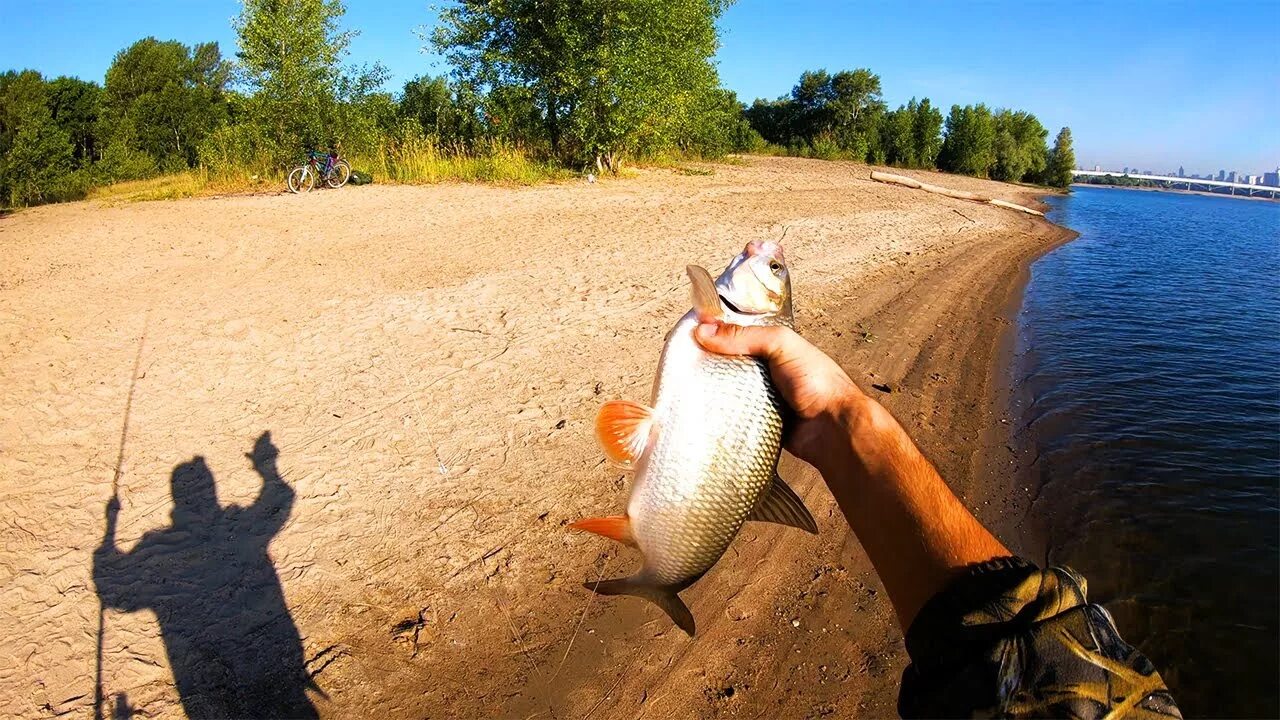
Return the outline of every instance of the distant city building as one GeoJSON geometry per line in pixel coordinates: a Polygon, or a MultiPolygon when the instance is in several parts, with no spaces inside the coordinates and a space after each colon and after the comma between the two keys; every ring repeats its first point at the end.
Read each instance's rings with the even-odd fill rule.
{"type": "Polygon", "coordinates": [[[1129,173],[1129,167],[1127,166],[1126,165],[1123,169],[1123,174],[1128,175],[1129,173]]]}
{"type": "Polygon", "coordinates": [[[1093,171],[1097,172],[1102,170],[1101,169],[1100,165],[1095,164],[1093,168],[1093,171]]]}
{"type": "Polygon", "coordinates": [[[1227,182],[1237,182],[1237,175],[1236,171],[1231,171],[1227,173],[1227,182]]]}
{"type": "Polygon", "coordinates": [[[1183,166],[1179,166],[1177,173],[1177,177],[1181,178],[1185,177],[1185,172],[1183,166]]]}
{"type": "Polygon", "coordinates": [[[1226,171],[1221,169],[1218,171],[1217,180],[1220,181],[1226,181],[1226,171]]]}
{"type": "Polygon", "coordinates": [[[1255,175],[1248,175],[1245,179],[1245,183],[1251,185],[1257,185],[1259,180],[1259,176],[1255,175]]]}
{"type": "Polygon", "coordinates": [[[1273,187],[1280,187],[1280,167],[1275,170],[1277,171],[1264,173],[1261,181],[1261,185],[1273,187]]]}

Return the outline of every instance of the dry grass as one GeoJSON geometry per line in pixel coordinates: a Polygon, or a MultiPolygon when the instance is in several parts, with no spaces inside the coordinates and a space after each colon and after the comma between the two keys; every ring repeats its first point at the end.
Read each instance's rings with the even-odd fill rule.
{"type": "MultiPolygon", "coordinates": [[[[444,182],[486,182],[507,184],[530,185],[569,178],[574,174],[554,164],[533,159],[519,147],[498,143],[490,143],[474,149],[458,148],[445,149],[428,140],[412,140],[407,142],[390,144],[372,153],[354,156],[348,159],[353,169],[371,173],[377,183],[408,184],[432,184],[444,182]]],[[[230,168],[216,173],[203,168],[141,180],[119,182],[89,190],[87,199],[109,203],[124,203],[285,189],[285,172],[259,167],[230,168]]]]}
{"type": "Polygon", "coordinates": [[[534,159],[520,147],[500,142],[483,143],[473,148],[444,148],[429,139],[412,138],[388,144],[370,155],[358,155],[350,159],[353,168],[371,173],[376,181],[409,184],[431,184],[450,181],[507,183],[522,185],[531,185],[571,177],[571,172],[554,164],[534,159]]]}
{"type": "Polygon", "coordinates": [[[203,168],[141,180],[120,182],[90,189],[86,199],[109,203],[123,203],[160,200],[170,200],[190,197],[251,192],[266,188],[283,187],[283,182],[277,178],[246,174],[226,177],[214,177],[203,168]]]}

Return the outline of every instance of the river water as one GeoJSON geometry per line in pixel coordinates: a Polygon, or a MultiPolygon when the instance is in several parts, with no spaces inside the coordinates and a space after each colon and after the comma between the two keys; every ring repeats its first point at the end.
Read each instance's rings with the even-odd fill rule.
{"type": "Polygon", "coordinates": [[[1019,437],[1035,459],[1028,470],[1035,499],[1026,522],[1045,543],[1048,562],[1072,566],[1088,577],[1090,597],[1112,611],[1122,635],[1155,662],[1187,716],[1280,716],[1280,203],[1227,198],[1099,188],[1075,188],[1069,197],[1051,199],[1051,219],[1082,234],[1035,262],[1020,314],[1014,367],[1019,437]]]}

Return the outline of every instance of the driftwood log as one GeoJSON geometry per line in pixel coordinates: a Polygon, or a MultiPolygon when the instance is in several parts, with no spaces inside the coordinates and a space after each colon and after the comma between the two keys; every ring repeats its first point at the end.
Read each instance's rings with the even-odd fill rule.
{"type": "Polygon", "coordinates": [[[871,180],[904,186],[954,198],[990,204],[1038,216],[1043,216],[1042,212],[1010,202],[992,198],[970,192],[956,190],[919,181],[909,177],[876,171],[871,171],[871,180]]]}

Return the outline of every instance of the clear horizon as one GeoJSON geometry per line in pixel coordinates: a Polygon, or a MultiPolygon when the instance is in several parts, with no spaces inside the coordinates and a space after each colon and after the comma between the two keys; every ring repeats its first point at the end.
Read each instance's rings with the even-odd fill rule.
{"type": "MultiPolygon", "coordinates": [[[[1280,3],[1221,3],[1208,8],[1188,3],[1079,3],[1061,11],[1036,3],[924,4],[908,13],[886,5],[833,8],[814,1],[778,4],[763,0],[739,0],[721,18],[721,48],[716,57],[723,83],[745,102],[787,94],[803,70],[869,68],[881,76],[885,101],[893,108],[913,97],[928,97],[939,107],[980,102],[1034,112],[1054,136],[1061,126],[1071,126],[1079,166],[1109,169],[1136,168],[1162,173],[1186,167],[1186,174],[1270,172],[1280,165],[1280,74],[1274,73],[1274,30],[1280,26],[1280,3]]],[[[147,35],[188,43],[218,41],[226,57],[235,56],[235,35],[230,22],[240,9],[236,0],[195,3],[50,0],[39,5],[0,0],[0,9],[9,21],[0,27],[0,41],[6,49],[0,70],[34,68],[47,76],[72,75],[100,83],[115,53],[147,35]]],[[[350,63],[382,62],[392,73],[385,89],[396,93],[413,75],[446,73],[448,67],[438,55],[424,52],[416,30],[434,23],[434,12],[421,0],[349,3],[344,26],[362,33],[352,42],[350,63]]]]}

